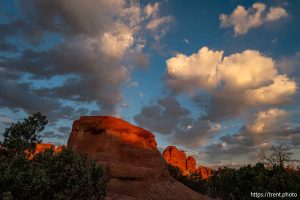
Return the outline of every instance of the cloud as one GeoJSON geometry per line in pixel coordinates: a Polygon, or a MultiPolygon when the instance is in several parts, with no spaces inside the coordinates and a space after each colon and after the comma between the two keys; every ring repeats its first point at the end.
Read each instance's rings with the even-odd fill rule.
{"type": "Polygon", "coordinates": [[[190,41],[186,38],[183,40],[186,44],[190,44],[190,41]]]}
{"type": "Polygon", "coordinates": [[[159,3],[155,2],[157,3],[151,4],[149,2],[149,5],[148,3],[144,9],[145,14],[146,12],[146,18],[148,18],[152,16],[156,17],[158,13],[159,9],[159,5],[160,7],[159,3]]]}
{"type": "MultiPolygon", "coordinates": [[[[214,143],[212,144],[207,146],[206,151],[207,155],[207,159],[210,161],[214,161],[222,159],[226,159],[227,161],[238,156],[242,156],[247,157],[245,156],[254,150],[249,147],[245,146],[237,144],[236,144],[229,146],[224,142],[220,142],[222,143],[214,143]]],[[[223,166],[225,165],[224,163],[223,166]]]]}
{"type": "Polygon", "coordinates": [[[157,3],[150,4],[152,3],[147,4],[145,8],[144,9],[144,14],[142,18],[144,19],[145,23],[145,29],[149,31],[150,31],[150,35],[155,39],[156,43],[164,36],[169,28],[170,24],[174,21],[174,17],[169,15],[167,16],[160,16],[158,15],[160,7],[161,7],[161,3],[155,2],[157,3]]]}
{"type": "Polygon", "coordinates": [[[285,122],[288,115],[287,111],[280,109],[273,108],[266,111],[261,111],[256,114],[253,118],[251,118],[245,126],[245,130],[251,133],[258,134],[260,134],[266,131],[271,131],[277,129],[279,125],[282,126],[284,125],[284,121],[285,122]]]}
{"type": "Polygon", "coordinates": [[[139,87],[139,83],[135,81],[136,82],[131,82],[129,85],[132,87],[139,87]]]}
{"type": "Polygon", "coordinates": [[[277,73],[274,63],[274,61],[270,58],[261,54],[260,52],[252,50],[246,50],[240,53],[237,53],[224,57],[222,61],[219,66],[219,72],[222,79],[225,83],[225,87],[235,90],[238,89],[251,88],[255,88],[263,85],[267,83],[272,80],[272,79],[277,73]]]}
{"type": "Polygon", "coordinates": [[[12,119],[4,115],[0,115],[0,123],[6,124],[10,124],[14,121],[12,119]]]}
{"type": "Polygon", "coordinates": [[[300,145],[300,131],[299,129],[299,133],[292,136],[291,141],[292,145],[297,146],[299,147],[300,145]]]}
{"type": "Polygon", "coordinates": [[[231,54],[227,56],[223,56],[223,51],[211,50],[204,46],[196,53],[189,56],[178,54],[166,61],[167,67],[166,82],[168,87],[176,94],[182,93],[195,94],[200,91],[205,92],[209,95],[208,102],[202,103],[205,107],[207,114],[207,119],[212,120],[217,120],[236,116],[240,114],[245,110],[259,106],[270,106],[287,104],[291,101],[291,97],[297,92],[297,85],[295,81],[284,74],[279,74],[277,68],[275,61],[270,57],[264,55],[258,51],[252,50],[246,50],[240,53],[231,54]]]}
{"type": "Polygon", "coordinates": [[[172,21],[172,17],[170,16],[166,16],[164,17],[158,18],[151,21],[146,25],[146,29],[153,30],[155,30],[161,26],[169,23],[172,21]]]}
{"type": "Polygon", "coordinates": [[[27,2],[18,1],[18,5],[22,13],[22,18],[13,18],[5,24],[0,24],[0,45],[1,51],[8,52],[13,48],[18,51],[11,56],[1,55],[0,81],[4,83],[0,87],[0,106],[12,109],[21,109],[27,113],[40,111],[49,116],[51,120],[62,118],[72,119],[74,115],[87,114],[91,112],[99,114],[116,114],[116,108],[122,101],[121,84],[130,84],[130,72],[134,65],[147,65],[149,57],[143,52],[149,38],[157,39],[156,35],[167,30],[160,25],[166,23],[171,17],[159,16],[159,4],[155,3],[142,7],[137,1],[116,0],[112,1],[100,0],[93,0],[86,2],[79,0],[70,1],[64,0],[32,0],[27,2]],[[20,43],[15,47],[6,42],[12,38],[22,39],[26,45],[20,43]],[[53,85],[40,84],[51,80],[59,80],[53,85]],[[145,27],[152,22],[158,24],[150,30],[145,27]],[[52,46],[48,44],[48,39],[55,40],[52,46]],[[136,58],[136,63],[129,63],[136,58]],[[90,105],[89,109],[84,108],[90,105]]]}
{"type": "Polygon", "coordinates": [[[46,52],[42,52],[26,51],[17,63],[13,60],[11,64],[8,64],[7,68],[14,68],[24,73],[29,73],[38,79],[49,78],[54,76],[75,75],[69,78],[62,85],[51,87],[38,88],[34,91],[43,96],[56,99],[61,99],[70,100],[88,103],[95,102],[99,105],[104,113],[113,113],[116,105],[122,100],[120,89],[120,85],[126,81],[128,77],[128,70],[120,65],[120,60],[105,55],[100,48],[99,40],[93,39],[87,39],[80,37],[73,37],[46,52]]]}
{"type": "Polygon", "coordinates": [[[266,16],[266,19],[265,19],[267,22],[272,21],[274,21],[284,17],[287,17],[288,15],[288,14],[285,9],[284,9],[280,7],[271,7],[269,10],[269,11],[266,16]]]}
{"type": "Polygon", "coordinates": [[[201,88],[210,89],[216,87],[219,81],[219,78],[217,72],[217,68],[222,59],[223,51],[216,51],[210,50],[206,47],[203,47],[196,53],[189,56],[182,54],[176,54],[176,56],[171,58],[166,61],[167,67],[167,75],[168,77],[167,82],[169,86],[173,88],[176,92],[185,91],[192,91],[196,89],[201,88]]]}
{"type": "Polygon", "coordinates": [[[221,125],[216,123],[213,123],[207,120],[195,120],[189,124],[186,129],[177,129],[173,137],[172,136],[172,141],[174,144],[178,144],[184,146],[188,148],[198,148],[202,146],[207,143],[208,139],[209,139],[217,132],[221,129],[221,125]]]}
{"type": "Polygon", "coordinates": [[[297,89],[297,85],[295,81],[291,80],[285,75],[278,75],[273,78],[273,79],[271,84],[257,89],[249,90],[245,92],[245,98],[247,102],[247,104],[254,105],[278,105],[288,103],[286,102],[292,101],[290,97],[294,95],[296,93],[297,89]]]}
{"type": "Polygon", "coordinates": [[[220,140],[207,146],[205,152],[209,155],[207,156],[214,159],[218,159],[222,157],[233,158],[238,155],[243,156],[254,156],[259,150],[269,148],[272,144],[276,143],[280,143],[289,144],[295,146],[299,145],[298,140],[300,131],[300,127],[292,125],[291,121],[291,117],[289,112],[285,110],[276,108],[271,108],[267,110],[260,111],[252,115],[248,120],[241,128],[238,133],[231,135],[227,135],[220,137],[220,140]]]}
{"type": "Polygon", "coordinates": [[[296,51],[292,56],[285,56],[281,58],[277,61],[278,69],[281,72],[287,74],[293,74],[297,76],[298,77],[300,76],[299,72],[297,70],[300,65],[300,51],[296,51]]]}
{"type": "Polygon", "coordinates": [[[139,125],[151,131],[156,132],[163,134],[172,134],[178,127],[183,126],[187,126],[185,125],[189,120],[188,116],[190,111],[182,107],[178,101],[174,98],[170,97],[164,97],[166,98],[159,99],[156,104],[145,106],[141,109],[140,113],[135,116],[134,119],[139,125]]]}
{"type": "Polygon", "coordinates": [[[106,55],[114,57],[119,58],[123,57],[124,53],[128,49],[132,46],[134,42],[133,33],[126,27],[119,27],[118,29],[112,32],[105,32],[101,38],[101,49],[106,55]]]}
{"type": "Polygon", "coordinates": [[[39,111],[45,113],[49,112],[50,111],[62,105],[57,101],[52,99],[38,96],[30,90],[30,85],[28,84],[22,83],[24,84],[18,84],[13,81],[5,81],[1,84],[0,91],[0,106],[3,107],[7,107],[12,109],[21,108],[30,113],[37,111],[39,111]]]}
{"type": "Polygon", "coordinates": [[[144,106],[141,110],[141,112],[134,117],[135,122],[139,125],[151,131],[166,135],[168,136],[172,144],[177,144],[192,149],[196,149],[207,142],[214,134],[220,130],[221,126],[220,124],[214,123],[207,120],[198,119],[194,120],[195,119],[190,118],[190,111],[187,109],[182,107],[180,103],[175,98],[171,96],[167,96],[167,97],[160,99],[152,105],[144,106]]]}
{"type": "Polygon", "coordinates": [[[234,10],[231,15],[221,14],[220,14],[219,18],[221,25],[219,25],[223,28],[233,27],[235,35],[235,36],[242,35],[246,34],[250,29],[258,27],[264,24],[265,23],[275,21],[288,16],[287,12],[284,8],[280,7],[270,7],[267,11],[266,7],[267,7],[264,3],[260,3],[258,2],[253,4],[251,8],[246,9],[245,7],[240,5],[235,9],[234,10]]]}
{"type": "Polygon", "coordinates": [[[19,4],[25,14],[29,19],[31,24],[38,28],[37,30],[45,32],[46,31],[50,31],[61,32],[74,35],[75,34],[82,34],[90,36],[95,36],[105,31],[106,27],[112,28],[112,25],[115,23],[113,18],[118,16],[125,11],[124,2],[123,0],[107,1],[99,0],[92,0],[88,3],[79,0],[75,0],[71,3],[67,0],[48,0],[42,1],[36,0],[32,0],[28,2],[19,1],[19,4]]]}

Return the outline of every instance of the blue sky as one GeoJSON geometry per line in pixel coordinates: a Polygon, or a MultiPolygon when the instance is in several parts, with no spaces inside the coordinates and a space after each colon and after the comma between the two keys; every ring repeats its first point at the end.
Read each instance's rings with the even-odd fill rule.
{"type": "Polygon", "coordinates": [[[300,29],[300,2],[296,1],[209,1],[134,1],[126,0],[106,1],[98,0],[84,1],[32,0],[27,2],[3,0],[0,4],[0,128],[1,133],[12,122],[19,120],[34,112],[39,111],[48,116],[50,124],[41,135],[45,142],[66,143],[73,120],[77,119],[82,115],[114,115],[154,132],[160,149],[170,145],[176,145],[195,156],[198,162],[214,167],[222,165],[236,166],[247,163],[251,160],[256,161],[256,156],[259,151],[269,149],[272,145],[281,143],[288,144],[294,148],[295,156],[299,158],[300,133],[299,122],[299,101],[300,29]]]}

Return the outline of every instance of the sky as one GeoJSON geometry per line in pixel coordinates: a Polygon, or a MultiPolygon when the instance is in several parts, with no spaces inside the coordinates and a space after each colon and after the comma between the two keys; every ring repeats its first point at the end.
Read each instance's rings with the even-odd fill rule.
{"type": "Polygon", "coordinates": [[[295,160],[300,158],[300,97],[299,93],[300,71],[300,2],[291,0],[242,1],[236,0],[221,1],[217,0],[171,0],[152,1],[124,0],[27,0],[1,0],[0,5],[0,127],[1,134],[11,123],[22,119],[35,112],[41,112],[49,118],[49,124],[41,134],[42,141],[58,144],[66,144],[74,120],[83,115],[112,115],[144,128],[154,133],[160,150],[170,145],[174,145],[194,156],[198,164],[212,167],[225,166],[239,166],[257,162],[259,152],[268,150],[272,145],[287,144],[293,148],[295,160]]]}

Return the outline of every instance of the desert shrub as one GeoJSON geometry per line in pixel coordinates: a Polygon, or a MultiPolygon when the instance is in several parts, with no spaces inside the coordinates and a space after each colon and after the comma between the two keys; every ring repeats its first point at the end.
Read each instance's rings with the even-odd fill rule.
{"type": "Polygon", "coordinates": [[[281,192],[296,193],[300,194],[300,173],[299,169],[289,170],[280,166],[273,167],[272,169],[266,168],[264,164],[258,163],[253,166],[249,165],[236,169],[226,167],[213,172],[213,175],[206,179],[202,179],[201,174],[195,173],[191,173],[185,176],[179,168],[169,165],[168,169],[171,176],[182,183],[195,191],[213,198],[226,200],[239,199],[243,200],[252,199],[251,192],[277,192],[275,193],[281,192]]]}
{"type": "Polygon", "coordinates": [[[25,153],[28,148],[32,148],[33,152],[37,142],[41,142],[37,139],[37,132],[41,130],[40,122],[45,122],[43,116],[34,114],[22,122],[19,122],[6,129],[6,134],[4,134],[4,141],[0,151],[0,199],[33,200],[50,200],[54,199],[69,200],[93,200],[104,199],[107,189],[107,180],[106,175],[103,169],[93,161],[89,159],[84,155],[78,153],[74,153],[70,148],[63,148],[61,152],[57,153],[50,149],[36,155],[32,159],[28,159],[28,153],[25,153]],[[33,118],[38,120],[32,120],[33,118]]]}
{"type": "Polygon", "coordinates": [[[190,174],[185,174],[177,167],[170,165],[168,165],[168,169],[171,176],[188,187],[198,192],[203,194],[207,194],[207,181],[203,179],[201,173],[197,172],[189,173],[190,174]]]}

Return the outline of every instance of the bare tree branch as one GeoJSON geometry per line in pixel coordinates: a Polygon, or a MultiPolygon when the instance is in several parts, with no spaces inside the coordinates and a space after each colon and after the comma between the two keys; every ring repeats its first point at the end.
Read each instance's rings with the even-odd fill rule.
{"type": "Polygon", "coordinates": [[[282,144],[278,145],[273,145],[270,150],[271,150],[270,154],[268,156],[265,151],[262,151],[259,155],[260,158],[263,164],[264,164],[267,166],[272,168],[276,166],[284,167],[289,163],[297,161],[298,160],[293,160],[292,157],[294,153],[291,151],[292,149],[290,146],[282,144]]]}

